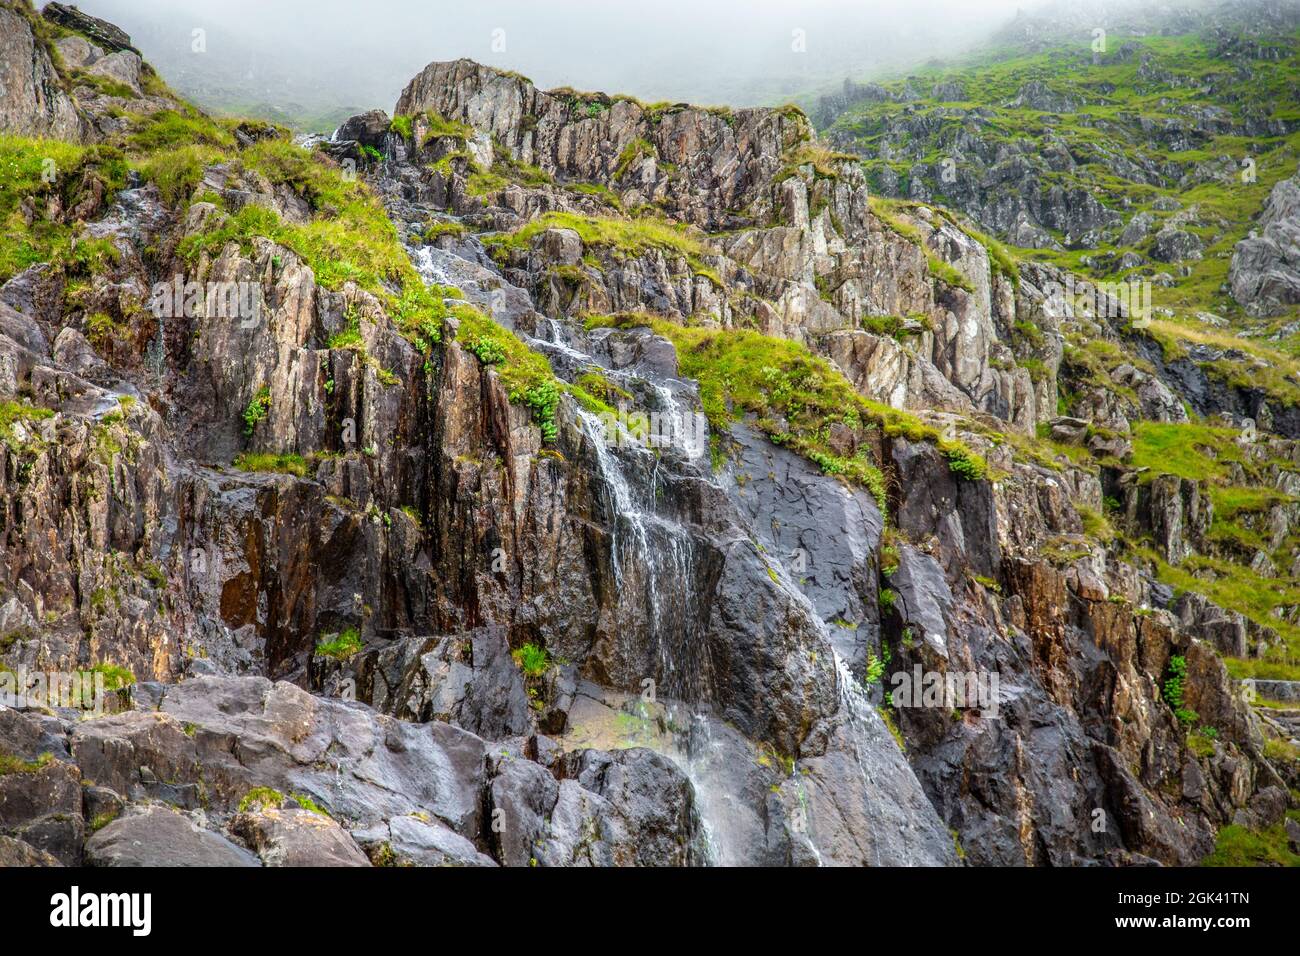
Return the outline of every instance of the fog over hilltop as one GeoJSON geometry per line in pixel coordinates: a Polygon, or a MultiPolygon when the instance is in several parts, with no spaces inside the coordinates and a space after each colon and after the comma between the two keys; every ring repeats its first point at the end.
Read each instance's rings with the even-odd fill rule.
{"type": "Polygon", "coordinates": [[[178,91],[213,109],[278,114],[301,125],[326,125],[357,110],[376,107],[390,110],[405,83],[428,62],[463,57],[524,73],[546,88],[561,86],[630,93],[645,99],[748,105],[779,102],[841,80],[845,75],[906,66],[976,45],[1008,22],[1025,3],[1014,0],[779,0],[711,0],[707,3],[667,0],[650,5],[571,0],[543,5],[521,0],[492,0],[471,4],[441,0],[394,0],[364,4],[332,0],[81,0],[81,9],[121,25],[178,91]],[[202,30],[203,52],[195,51],[195,30],[202,30]]]}

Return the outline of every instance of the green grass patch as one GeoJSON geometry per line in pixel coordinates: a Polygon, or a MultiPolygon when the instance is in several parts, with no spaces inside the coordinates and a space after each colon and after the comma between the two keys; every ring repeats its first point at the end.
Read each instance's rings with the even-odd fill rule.
{"type": "Polygon", "coordinates": [[[532,643],[527,643],[512,652],[512,659],[527,678],[540,678],[549,670],[553,663],[548,653],[544,648],[532,643]]]}
{"type": "Polygon", "coordinates": [[[295,454],[243,453],[236,458],[233,465],[236,469],[247,472],[281,473],[293,475],[297,477],[305,477],[308,472],[308,464],[302,456],[295,454]]]}
{"type": "Polygon", "coordinates": [[[1300,866],[1300,856],[1291,851],[1284,824],[1279,823],[1262,831],[1256,831],[1234,824],[1226,826],[1217,833],[1215,850],[1202,861],[1202,866],[1215,867],[1300,866]]]}
{"type": "Polygon", "coordinates": [[[28,761],[11,754],[0,753],[0,777],[19,774],[33,774],[50,765],[55,759],[52,753],[45,753],[33,761],[28,761]]]}

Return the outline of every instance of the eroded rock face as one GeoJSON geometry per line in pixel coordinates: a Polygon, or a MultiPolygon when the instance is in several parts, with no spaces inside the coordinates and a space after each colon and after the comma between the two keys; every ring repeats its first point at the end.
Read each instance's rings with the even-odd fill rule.
{"type": "Polygon", "coordinates": [[[44,5],[41,15],[54,23],[87,36],[106,49],[115,52],[125,51],[139,55],[139,51],[132,45],[130,36],[114,24],[83,12],[74,5],[68,5],[56,2],[51,2],[44,5]]]}
{"type": "MultiPolygon", "coordinates": [[[[1142,601],[1144,588],[1125,567],[1094,553],[1060,570],[1042,561],[1005,529],[1002,503],[958,494],[930,510],[935,488],[943,488],[942,461],[903,447],[910,460],[899,524],[908,535],[930,541],[936,557],[923,556],[927,574],[907,570],[919,559],[906,548],[891,584],[899,593],[885,630],[911,629],[896,663],[903,674],[918,666],[947,673],[997,675],[996,714],[990,717],[984,701],[957,700],[955,708],[898,706],[898,719],[915,769],[944,819],[956,829],[971,863],[1011,865],[1077,865],[1083,862],[1193,864],[1213,848],[1215,831],[1256,788],[1269,785],[1274,771],[1256,757],[1259,742],[1242,699],[1210,645],[1179,631],[1179,621],[1166,612],[1135,616],[1129,601],[1142,601]],[[1186,733],[1158,694],[1173,656],[1185,656],[1189,674],[1196,673],[1196,710],[1201,719],[1223,729],[1210,757],[1199,761],[1182,743],[1186,733]],[[991,584],[1010,599],[995,600],[991,584]]],[[[1044,510],[1033,518],[1047,531],[1070,532],[1064,517],[1044,510]]],[[[1202,621],[1189,620],[1197,633],[1212,637],[1202,621]]]]}
{"type": "Polygon", "coordinates": [[[79,142],[87,137],[89,125],[65,89],[45,49],[38,43],[26,18],[18,12],[7,7],[0,7],[0,73],[0,131],[18,135],[51,137],[79,142]]]}
{"type": "Polygon", "coordinates": [[[746,209],[783,165],[783,151],[811,134],[803,116],[767,110],[740,110],[726,115],[684,106],[650,113],[633,99],[600,97],[589,100],[568,96],[562,91],[542,92],[524,78],[465,60],[430,64],[405,89],[396,106],[396,114],[409,116],[432,110],[446,118],[467,123],[496,139],[522,160],[557,176],[610,184],[627,178],[644,201],[662,202],[685,220],[710,229],[727,228],[735,219],[728,211],[746,209]],[[665,165],[670,163],[678,171],[671,175],[665,165]]]}

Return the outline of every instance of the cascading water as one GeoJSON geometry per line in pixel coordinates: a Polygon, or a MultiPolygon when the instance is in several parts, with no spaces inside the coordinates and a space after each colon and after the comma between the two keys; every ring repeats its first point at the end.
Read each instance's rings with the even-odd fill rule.
{"type": "MultiPolygon", "coordinates": [[[[677,449],[687,466],[693,458],[689,432],[675,427],[658,449],[648,447],[600,416],[579,407],[575,414],[601,489],[600,503],[609,532],[609,549],[615,589],[613,621],[644,621],[644,633],[620,629],[619,640],[625,642],[630,661],[647,645],[653,649],[657,693],[688,719],[676,735],[677,743],[661,750],[683,770],[695,789],[699,836],[696,858],[706,866],[727,860],[720,822],[730,799],[708,770],[714,758],[709,718],[695,706],[704,697],[698,594],[698,546],[690,530],[671,514],[671,496],[664,472],[665,452],[677,449]]],[[[677,423],[689,412],[669,384],[605,368],[576,344],[565,322],[537,318],[537,328],[547,339],[534,338],[515,330],[533,348],[552,357],[557,370],[569,369],[576,373],[599,367],[610,379],[649,392],[666,420],[677,423]]],[[[445,266],[446,259],[425,246],[408,246],[408,254],[427,285],[459,285],[445,266]]]]}

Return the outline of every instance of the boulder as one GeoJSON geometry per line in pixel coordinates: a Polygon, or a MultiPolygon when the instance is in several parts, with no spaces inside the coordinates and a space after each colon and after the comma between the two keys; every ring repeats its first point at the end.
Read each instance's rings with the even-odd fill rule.
{"type": "Polygon", "coordinates": [[[17,867],[56,867],[64,865],[60,861],[50,854],[19,840],[6,836],[0,835],[0,868],[17,867]]]}
{"type": "Polygon", "coordinates": [[[492,858],[479,851],[473,843],[431,818],[423,815],[394,817],[384,826],[356,832],[354,836],[366,846],[372,860],[378,866],[487,867],[498,865],[492,858]]]}
{"type": "Polygon", "coordinates": [[[231,831],[260,856],[263,866],[278,867],[369,867],[370,862],[346,831],[336,822],[323,814],[308,809],[268,807],[254,812],[240,813],[230,824],[231,831]]]}
{"type": "Polygon", "coordinates": [[[390,118],[383,110],[373,110],[368,112],[351,117],[343,122],[338,128],[335,135],[336,141],[354,141],[364,146],[368,146],[382,151],[387,136],[390,130],[390,118]]]}
{"type": "Polygon", "coordinates": [[[147,806],[132,811],[95,833],[86,843],[86,861],[89,865],[103,867],[255,867],[260,864],[257,857],[218,834],[198,827],[185,815],[161,806],[147,806]]]}
{"type": "Polygon", "coordinates": [[[1160,262],[1173,263],[1202,258],[1204,243],[1195,233],[1167,226],[1156,235],[1151,252],[1152,257],[1160,262]]]}

